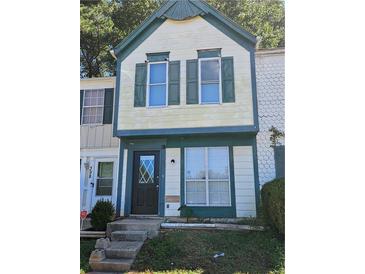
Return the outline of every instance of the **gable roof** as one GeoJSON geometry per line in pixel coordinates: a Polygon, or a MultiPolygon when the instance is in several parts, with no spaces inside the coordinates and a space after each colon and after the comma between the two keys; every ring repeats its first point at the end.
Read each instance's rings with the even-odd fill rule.
{"type": "Polygon", "coordinates": [[[202,0],[168,0],[137,28],[114,48],[114,53],[119,59],[120,55],[122,59],[126,56],[138,45],[157,29],[167,18],[180,21],[192,18],[199,15],[227,35],[240,44],[245,47],[255,47],[256,41],[256,37],[243,29],[233,21],[222,14],[202,0]]]}

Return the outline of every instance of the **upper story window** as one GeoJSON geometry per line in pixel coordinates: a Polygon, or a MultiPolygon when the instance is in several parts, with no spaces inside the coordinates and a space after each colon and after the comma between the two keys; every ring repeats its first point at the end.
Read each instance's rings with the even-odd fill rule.
{"type": "Polygon", "coordinates": [[[85,90],[84,93],[83,99],[82,120],[82,124],[102,124],[103,122],[104,99],[105,91],[104,89],[93,89],[91,90],[85,90]]]}
{"type": "Polygon", "coordinates": [[[201,104],[219,104],[221,101],[221,61],[219,57],[215,58],[205,58],[199,59],[199,98],[201,104]]]}
{"type": "Polygon", "coordinates": [[[155,62],[151,63],[148,63],[148,76],[147,97],[148,107],[159,107],[167,105],[167,101],[168,87],[167,83],[168,75],[167,77],[168,69],[168,62],[155,62]]]}

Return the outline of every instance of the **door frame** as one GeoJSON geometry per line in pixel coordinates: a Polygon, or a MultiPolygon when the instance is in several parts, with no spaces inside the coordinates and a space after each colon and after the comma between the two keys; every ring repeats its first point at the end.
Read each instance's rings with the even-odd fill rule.
{"type": "Polygon", "coordinates": [[[117,189],[118,162],[118,158],[112,157],[102,157],[98,158],[94,158],[92,165],[93,170],[92,177],[92,183],[95,184],[91,188],[91,197],[89,205],[89,210],[91,213],[91,211],[95,204],[97,200],[101,199],[105,199],[110,197],[111,202],[116,206],[117,189]],[[97,179],[97,175],[99,162],[113,162],[113,178],[112,191],[112,195],[110,196],[104,196],[106,195],[100,196],[96,196],[97,179]]]}
{"type": "Polygon", "coordinates": [[[132,181],[132,195],[131,214],[138,215],[158,215],[159,195],[159,187],[160,179],[159,181],[160,173],[160,151],[158,150],[145,150],[141,151],[134,151],[133,156],[133,160],[132,181]],[[147,156],[153,155],[157,158],[154,162],[154,170],[158,172],[158,173],[154,172],[154,185],[158,185],[157,191],[158,189],[157,197],[157,201],[156,201],[153,209],[157,212],[154,213],[137,213],[136,210],[136,202],[138,189],[135,189],[138,187],[138,183],[135,182],[136,179],[135,176],[138,176],[139,172],[135,169],[140,166],[140,162],[138,162],[136,157],[140,157],[145,155],[149,155],[147,156]]]}
{"type": "Polygon", "coordinates": [[[125,142],[125,147],[127,150],[127,164],[125,196],[124,216],[128,216],[131,214],[132,204],[132,194],[133,176],[133,172],[134,152],[139,151],[159,151],[159,183],[158,206],[158,216],[164,216],[165,204],[165,171],[166,143],[166,139],[131,139],[125,142]]]}

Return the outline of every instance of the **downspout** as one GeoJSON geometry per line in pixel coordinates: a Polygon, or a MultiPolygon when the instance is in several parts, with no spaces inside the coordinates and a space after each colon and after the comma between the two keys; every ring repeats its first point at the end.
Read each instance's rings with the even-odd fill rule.
{"type": "Polygon", "coordinates": [[[117,58],[115,54],[114,49],[113,49],[109,51],[112,56],[116,61],[117,59],[117,58]]]}

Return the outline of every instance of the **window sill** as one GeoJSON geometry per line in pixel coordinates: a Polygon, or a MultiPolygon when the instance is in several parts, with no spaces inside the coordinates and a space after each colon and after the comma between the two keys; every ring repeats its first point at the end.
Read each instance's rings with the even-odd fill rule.
{"type": "Polygon", "coordinates": [[[210,208],[218,208],[216,207],[222,208],[227,207],[225,208],[232,207],[232,205],[200,205],[188,204],[184,204],[188,207],[195,207],[210,208]]]}

